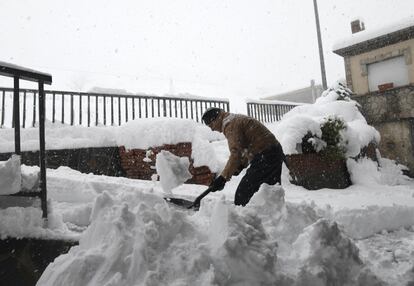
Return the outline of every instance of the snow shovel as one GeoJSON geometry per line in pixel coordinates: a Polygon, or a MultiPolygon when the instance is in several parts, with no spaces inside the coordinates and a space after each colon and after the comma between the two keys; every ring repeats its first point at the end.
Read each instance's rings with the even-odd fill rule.
{"type": "Polygon", "coordinates": [[[185,200],[187,199],[175,198],[164,198],[167,202],[172,203],[180,207],[182,207],[188,209],[193,209],[196,211],[198,211],[202,199],[212,191],[211,187],[210,187],[201,194],[193,201],[185,200]]]}

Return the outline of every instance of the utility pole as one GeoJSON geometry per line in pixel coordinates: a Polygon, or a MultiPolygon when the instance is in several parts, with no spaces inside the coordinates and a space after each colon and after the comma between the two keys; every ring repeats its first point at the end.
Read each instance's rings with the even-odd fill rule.
{"type": "Polygon", "coordinates": [[[314,5],[314,9],[316,25],[318,42],[319,51],[320,63],[321,69],[322,85],[324,90],[328,89],[327,88],[326,73],[324,60],[322,43],[320,27],[318,11],[317,0],[313,0],[314,5]]]}

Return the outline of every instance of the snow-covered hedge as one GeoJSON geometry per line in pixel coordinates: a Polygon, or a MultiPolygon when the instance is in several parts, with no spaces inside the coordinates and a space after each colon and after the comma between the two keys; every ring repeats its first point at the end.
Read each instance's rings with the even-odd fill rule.
{"type": "Polygon", "coordinates": [[[316,152],[332,148],[336,148],[339,152],[343,152],[344,157],[354,157],[358,155],[363,147],[367,146],[371,142],[379,143],[380,139],[380,135],[376,129],[368,124],[359,109],[359,104],[355,101],[351,99],[352,92],[341,82],[337,82],[333,87],[327,90],[318,98],[314,104],[304,105],[296,107],[284,115],[281,121],[268,126],[281,143],[286,154],[296,154],[301,152],[298,148],[298,144],[302,144],[304,137],[306,142],[310,143],[316,152]]]}

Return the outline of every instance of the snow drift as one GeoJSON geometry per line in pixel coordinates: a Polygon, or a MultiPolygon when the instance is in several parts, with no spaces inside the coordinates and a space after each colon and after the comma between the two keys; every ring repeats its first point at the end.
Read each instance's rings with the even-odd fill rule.
{"type": "Polygon", "coordinates": [[[311,208],[300,205],[288,204],[284,203],[284,190],[279,186],[263,185],[261,189],[253,198],[251,204],[244,208],[226,204],[220,200],[216,202],[203,201],[199,212],[182,211],[170,206],[160,197],[150,192],[129,194],[121,198],[112,196],[105,192],[96,199],[91,217],[92,223],[80,240],[79,246],[73,247],[68,253],[57,258],[46,270],[37,285],[303,285],[328,285],[339,283],[353,285],[373,285],[380,281],[364,265],[358,255],[358,248],[340,230],[335,223],[318,217],[311,208]]]}

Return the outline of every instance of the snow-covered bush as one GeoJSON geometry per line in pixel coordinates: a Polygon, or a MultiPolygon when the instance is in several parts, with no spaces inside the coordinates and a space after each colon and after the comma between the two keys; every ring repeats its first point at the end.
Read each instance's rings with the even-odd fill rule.
{"type": "Polygon", "coordinates": [[[309,132],[302,138],[302,153],[320,153],[320,154],[333,159],[341,159],[345,157],[346,149],[346,141],[343,140],[341,133],[346,127],[345,122],[339,117],[332,116],[327,118],[325,122],[321,123],[321,129],[322,133],[320,138],[316,135],[309,132]]]}
{"type": "Polygon", "coordinates": [[[380,135],[376,129],[368,124],[364,117],[359,110],[359,104],[355,101],[351,99],[352,91],[345,86],[343,83],[339,81],[330,88],[323,92],[314,104],[307,104],[295,107],[283,116],[282,121],[269,125],[270,130],[273,132],[281,143],[286,154],[295,154],[303,152],[321,152],[338,157],[347,158],[356,156],[360,153],[362,148],[373,142],[378,144],[380,140],[380,135]],[[297,147],[301,145],[302,149],[297,147]]]}
{"type": "Polygon", "coordinates": [[[330,87],[322,93],[320,98],[317,99],[318,102],[324,101],[328,102],[332,100],[337,100],[352,101],[351,96],[355,94],[348,88],[347,87],[344,81],[340,80],[339,80],[331,87],[330,87]]]}

